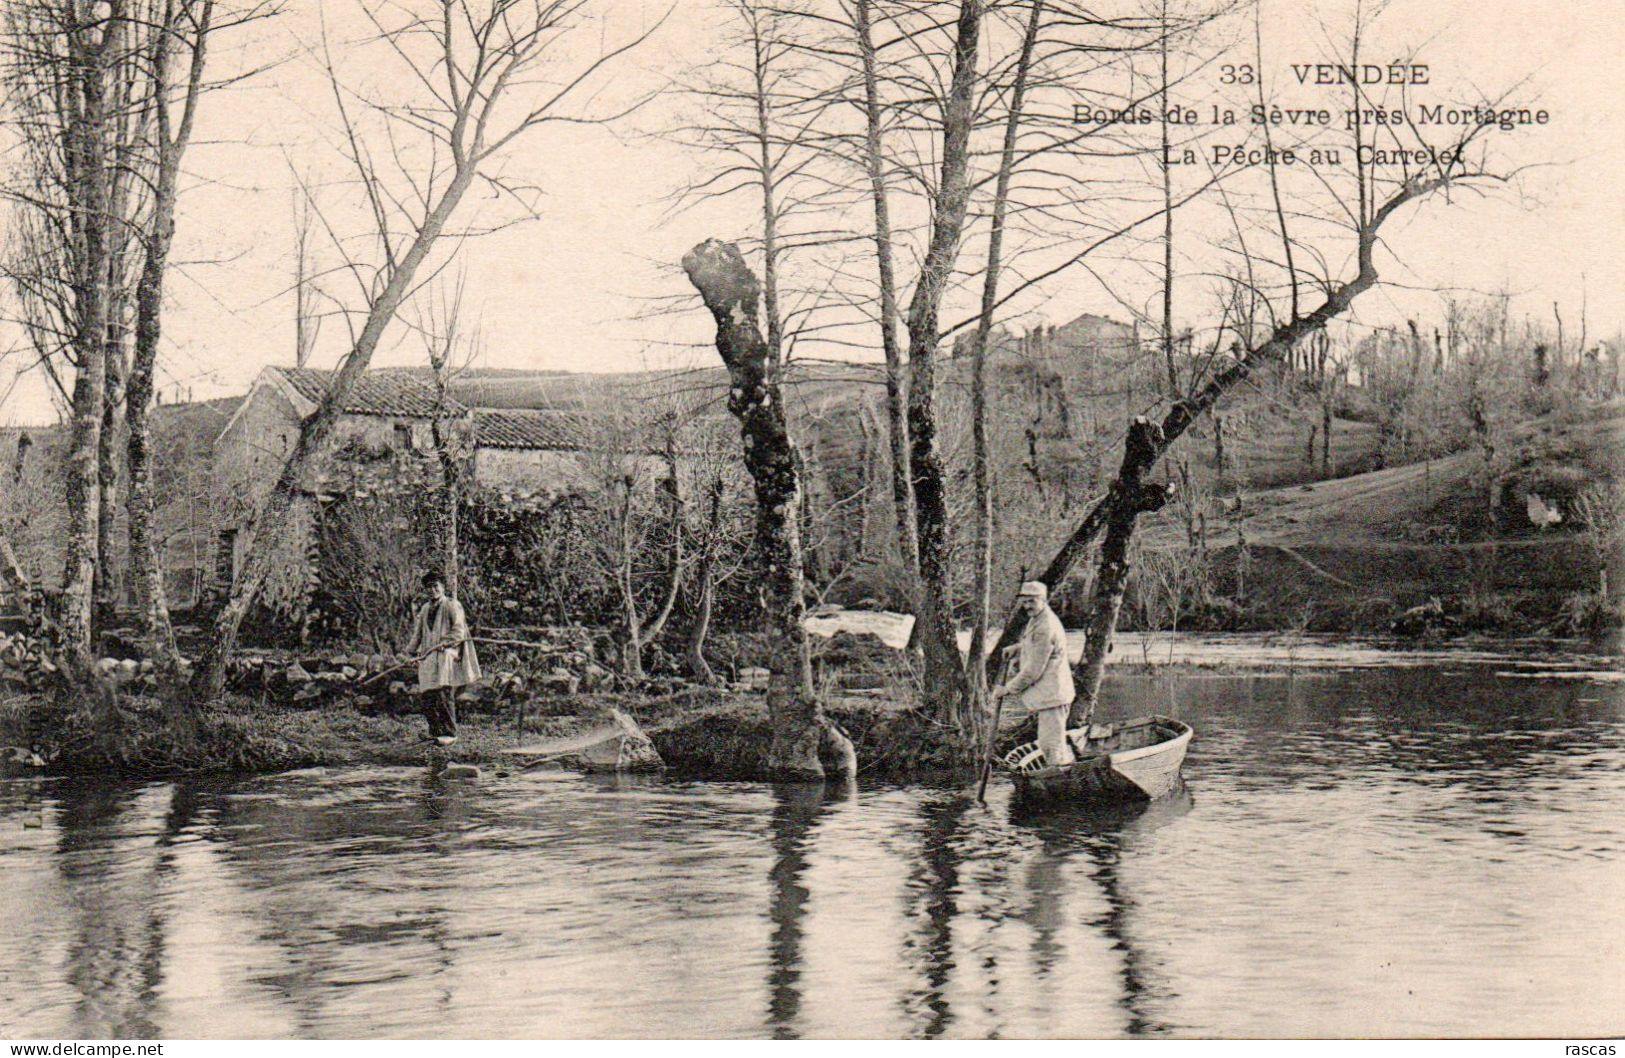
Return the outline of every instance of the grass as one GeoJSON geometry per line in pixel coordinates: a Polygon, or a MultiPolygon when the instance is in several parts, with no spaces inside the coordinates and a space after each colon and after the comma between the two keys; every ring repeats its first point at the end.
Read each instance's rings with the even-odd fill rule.
{"type": "Polygon", "coordinates": [[[593,701],[578,702],[571,713],[535,713],[519,728],[507,716],[479,713],[460,717],[458,742],[445,749],[425,742],[426,725],[418,715],[364,711],[342,703],[311,709],[229,695],[180,725],[161,701],[145,697],[123,698],[114,706],[61,708],[41,696],[23,695],[0,701],[0,744],[37,748],[54,773],[154,776],[207,771],[260,772],[306,767],[362,764],[415,765],[434,757],[454,762],[487,763],[509,759],[503,751],[540,738],[567,735],[596,720],[593,701]]]}
{"type": "MultiPolygon", "coordinates": [[[[384,765],[416,766],[437,761],[501,767],[523,764],[511,751],[539,741],[570,738],[599,727],[610,705],[628,712],[641,724],[674,774],[716,780],[766,780],[770,730],[762,696],[705,691],[654,699],[617,695],[587,695],[534,702],[521,726],[510,715],[482,712],[460,717],[458,742],[445,749],[425,742],[426,723],[416,715],[359,710],[345,703],[312,708],[260,702],[234,694],[196,714],[186,731],[159,700],[141,697],[122,699],[114,706],[61,708],[42,696],[22,695],[0,700],[0,744],[37,748],[52,775],[90,774],[153,778],[192,773],[256,773],[325,766],[384,765]]],[[[891,702],[847,698],[834,701],[827,712],[856,744],[862,776],[900,781],[965,776],[973,766],[949,731],[891,702]]]]}

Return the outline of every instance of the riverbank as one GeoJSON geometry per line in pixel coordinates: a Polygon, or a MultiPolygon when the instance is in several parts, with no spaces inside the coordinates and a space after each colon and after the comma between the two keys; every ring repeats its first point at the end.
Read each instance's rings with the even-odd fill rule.
{"type": "MultiPolygon", "coordinates": [[[[720,780],[767,779],[768,720],[763,695],[697,689],[662,699],[608,694],[534,701],[522,719],[511,713],[466,712],[459,718],[459,740],[445,748],[427,740],[424,719],[408,712],[378,712],[345,701],[312,708],[230,695],[197,713],[188,730],[181,729],[160,700],[144,696],[122,699],[115,707],[61,709],[40,695],[19,695],[0,701],[0,745],[34,749],[45,763],[44,772],[57,775],[95,774],[153,778],[192,773],[246,773],[357,765],[469,764],[498,773],[520,769],[544,755],[530,749],[585,737],[613,723],[612,708],[632,717],[649,737],[672,775],[720,780]]],[[[947,731],[890,701],[842,699],[830,705],[829,717],[853,738],[863,775],[899,781],[946,777],[969,768],[947,731]]]]}
{"type": "MultiPolygon", "coordinates": [[[[518,700],[474,700],[460,709],[460,738],[449,748],[428,743],[424,720],[407,704],[340,696],[303,700],[233,693],[191,718],[190,730],[179,730],[163,702],[149,695],[122,694],[117,703],[61,709],[39,694],[0,696],[0,746],[37,750],[50,774],[111,774],[142,778],[206,772],[270,772],[318,766],[468,764],[490,773],[518,770],[548,754],[551,747],[606,730],[620,711],[635,721],[674,776],[710,780],[764,780],[770,735],[764,697],[759,691],[688,686],[669,694],[610,692],[530,695],[518,700]]],[[[1606,684],[1625,680],[1618,642],[1477,639],[1419,644],[1398,640],[1305,635],[1187,635],[1119,633],[1101,713],[1114,716],[1115,679],[1186,675],[1251,677],[1371,669],[1471,669],[1541,680],[1584,679],[1606,684]]],[[[974,768],[949,731],[905,706],[911,699],[908,656],[888,643],[906,640],[906,617],[867,613],[812,618],[817,672],[829,716],[855,743],[861,777],[893,782],[966,781],[974,768]]],[[[1001,743],[1022,738],[1012,715],[1001,743]]],[[[1069,645],[1075,660],[1082,643],[1075,635],[1069,645]]],[[[1142,700],[1135,711],[1157,708],[1142,700]]]]}

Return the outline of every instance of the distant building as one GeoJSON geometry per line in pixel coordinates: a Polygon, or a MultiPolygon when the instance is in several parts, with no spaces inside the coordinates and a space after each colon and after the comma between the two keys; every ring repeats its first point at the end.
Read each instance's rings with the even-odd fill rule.
{"type": "MultiPolygon", "coordinates": [[[[304,590],[318,506],[385,487],[434,486],[441,474],[433,434],[437,416],[477,487],[506,502],[520,504],[577,492],[592,484],[594,455],[623,444],[626,425],[571,407],[474,408],[449,395],[441,404],[431,375],[421,369],[376,369],[363,374],[351,392],[328,445],[332,454],[314,466],[298,487],[300,498],[277,568],[290,571],[291,584],[267,587],[272,600],[304,590]]],[[[215,580],[222,589],[233,583],[241,568],[253,518],[273,487],[305,421],[314,414],[332,382],[332,371],[272,366],[263,369],[214,443],[213,474],[218,545],[215,580]]],[[[646,442],[639,458],[659,459],[646,442]]]]}

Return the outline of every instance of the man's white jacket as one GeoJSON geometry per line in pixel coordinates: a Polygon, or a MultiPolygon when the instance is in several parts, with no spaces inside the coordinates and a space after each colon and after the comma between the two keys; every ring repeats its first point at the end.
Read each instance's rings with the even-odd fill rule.
{"type": "Polygon", "coordinates": [[[1066,654],[1065,630],[1058,616],[1046,605],[1029,620],[1019,643],[1019,668],[1014,679],[1008,680],[1009,686],[1019,694],[1019,700],[1030,713],[1070,705],[1075,696],[1071,670],[1066,654]]]}

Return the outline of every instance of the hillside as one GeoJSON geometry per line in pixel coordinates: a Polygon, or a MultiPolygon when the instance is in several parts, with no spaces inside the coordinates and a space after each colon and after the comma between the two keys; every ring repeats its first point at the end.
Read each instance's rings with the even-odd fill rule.
{"type": "MultiPolygon", "coordinates": [[[[1315,483],[1251,493],[1224,505],[1223,516],[1207,522],[1207,541],[1225,591],[1241,594],[1277,627],[1306,621],[1312,627],[1379,627],[1403,609],[1443,598],[1459,612],[1484,611],[1486,629],[1562,630],[1565,608],[1577,607],[1599,585],[1597,552],[1574,523],[1573,498],[1586,485],[1617,480],[1625,460],[1625,405],[1617,402],[1542,418],[1521,428],[1506,462],[1488,475],[1476,453],[1458,453],[1441,459],[1315,483]],[[1531,492],[1560,512],[1557,525],[1535,526],[1526,513],[1531,492]]],[[[1172,511],[1149,521],[1142,545],[1167,554],[1183,551],[1187,536],[1184,526],[1172,511]]],[[[1612,586],[1617,605],[1625,554],[1615,554],[1612,586]]]]}

